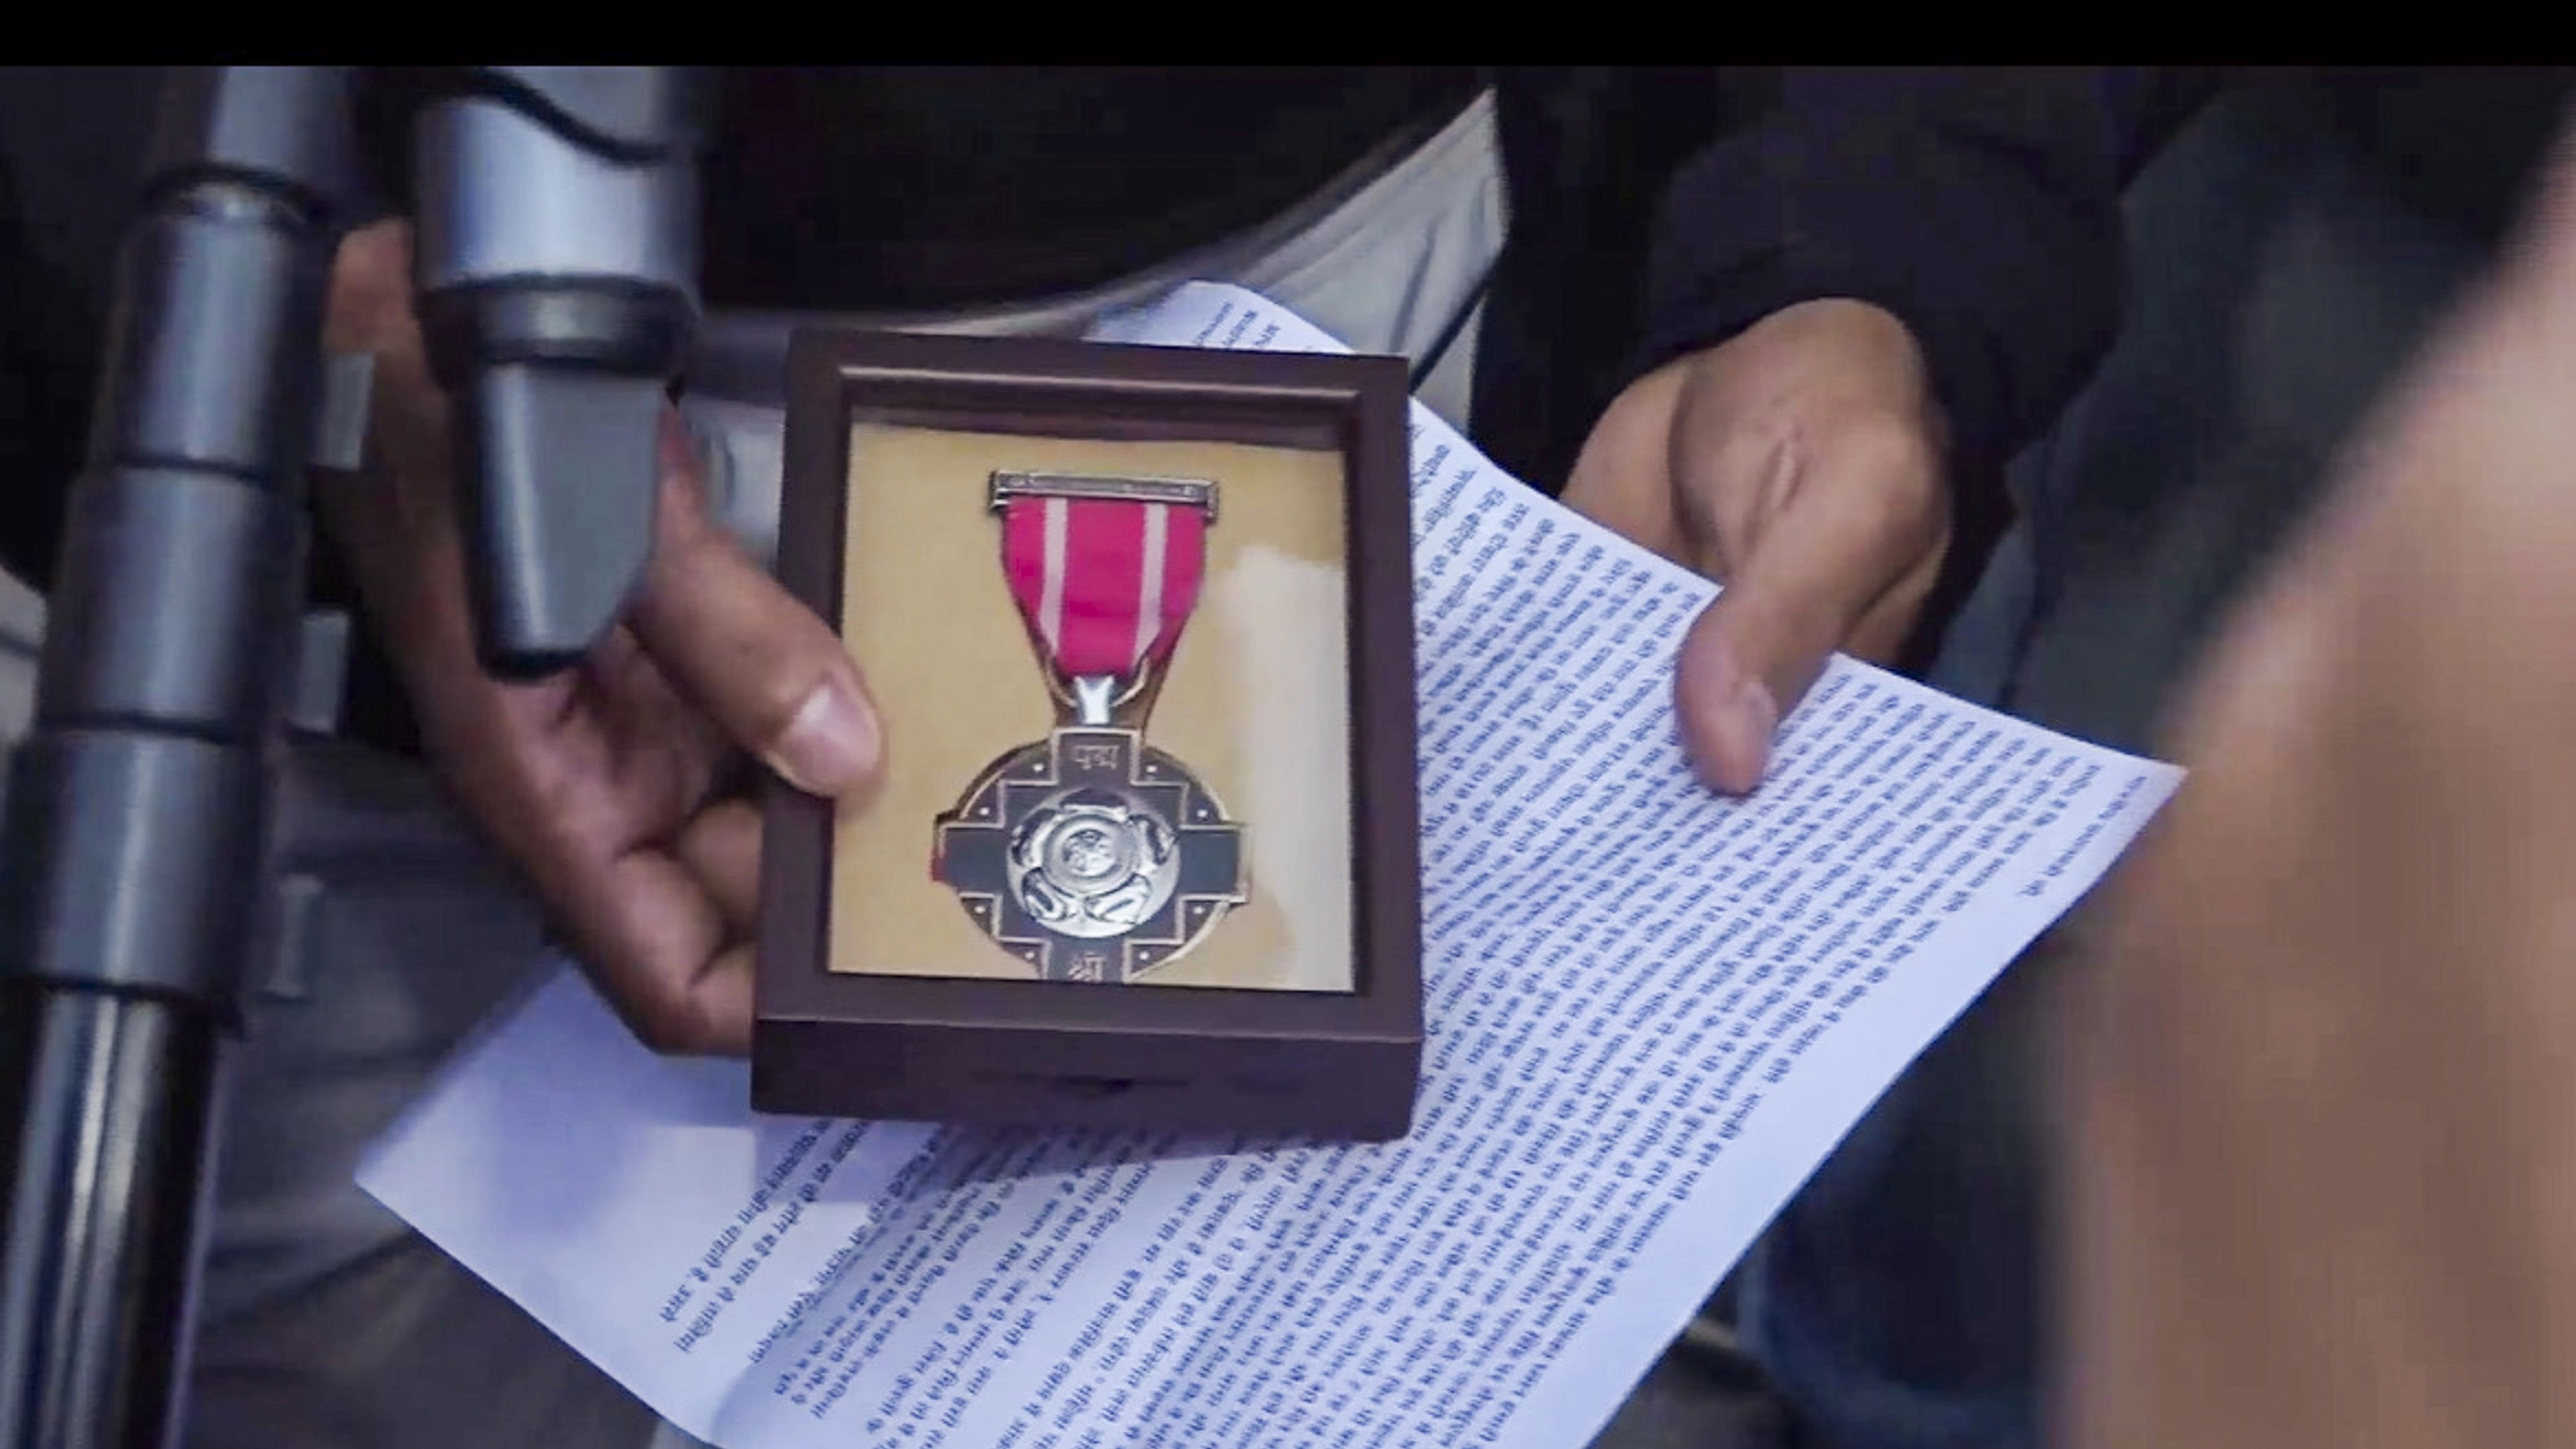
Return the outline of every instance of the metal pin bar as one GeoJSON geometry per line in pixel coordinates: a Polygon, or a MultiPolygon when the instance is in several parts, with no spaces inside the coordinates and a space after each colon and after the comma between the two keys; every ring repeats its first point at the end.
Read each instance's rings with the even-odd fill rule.
{"type": "Polygon", "coordinates": [[[1212,480],[1008,471],[997,471],[991,476],[989,508],[998,513],[1014,497],[1051,497],[1181,505],[1202,509],[1211,524],[1216,520],[1218,486],[1212,480]]]}

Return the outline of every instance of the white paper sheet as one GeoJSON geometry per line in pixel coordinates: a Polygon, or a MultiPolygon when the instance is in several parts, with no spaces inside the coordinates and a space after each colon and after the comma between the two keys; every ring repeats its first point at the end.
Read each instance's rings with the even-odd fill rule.
{"type": "MultiPolygon", "coordinates": [[[[1566,1449],[1586,1443],[1760,1229],[1901,1068],[2106,869],[2178,783],[2178,772],[1980,711],[1863,665],[1838,660],[1786,725],[1771,780],[1752,801],[1721,801],[1691,781],[1669,704],[1673,647],[1712,588],[1506,479],[1434,416],[1415,408],[1413,476],[1429,1040],[1416,1132],[1396,1145],[1304,1147],[753,1118],[739,1065],[662,1061],[635,1045],[577,975],[566,971],[465,1052],[371,1156],[361,1184],[682,1428],[730,1449],[1471,1444],[1566,1449]]],[[[1101,329],[1110,340],[1332,351],[1331,339],[1247,292],[1201,284],[1101,329]]]]}

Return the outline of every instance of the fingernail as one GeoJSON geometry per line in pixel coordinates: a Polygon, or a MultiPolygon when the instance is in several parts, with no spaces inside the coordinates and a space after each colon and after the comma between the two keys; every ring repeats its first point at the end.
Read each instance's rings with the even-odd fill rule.
{"type": "Polygon", "coordinates": [[[1758,786],[1767,769],[1773,735],[1778,723],[1778,709],[1772,692],[1759,678],[1748,678],[1737,686],[1721,713],[1722,725],[1733,737],[1731,754],[1748,765],[1741,788],[1749,791],[1758,786]]]}
{"type": "Polygon", "coordinates": [[[799,788],[816,795],[837,795],[859,786],[875,771],[881,751],[881,737],[872,712],[837,681],[826,680],[809,695],[780,734],[769,756],[770,765],[799,788]]]}

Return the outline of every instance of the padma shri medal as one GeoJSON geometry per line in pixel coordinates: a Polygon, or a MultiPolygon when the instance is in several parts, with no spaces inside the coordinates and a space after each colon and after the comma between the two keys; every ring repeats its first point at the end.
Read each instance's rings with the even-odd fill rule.
{"type": "Polygon", "coordinates": [[[932,876],[954,889],[975,924],[1043,979],[1123,984],[1167,963],[1205,937],[1227,910],[1247,899],[1240,829],[1186,766],[1143,740],[1141,715],[1122,726],[1116,713],[1150,694],[1197,602],[1203,572],[1205,531],[1216,519],[1216,485],[1202,480],[1001,472],[991,478],[990,507],[1002,516],[1002,567],[1059,705],[1060,724],[1043,740],[1011,751],[985,772],[935,825],[932,876]]]}

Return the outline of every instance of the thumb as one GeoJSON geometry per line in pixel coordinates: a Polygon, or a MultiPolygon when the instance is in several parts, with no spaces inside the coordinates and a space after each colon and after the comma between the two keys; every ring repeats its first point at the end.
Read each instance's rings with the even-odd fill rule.
{"type": "Polygon", "coordinates": [[[1909,490],[1885,489],[1873,479],[1848,487],[1804,487],[1763,530],[1759,542],[1744,552],[1723,591],[1696,619],[1683,640],[1677,665],[1676,702],[1685,747],[1705,783],[1729,794],[1749,793],[1759,785],[1767,768],[1774,731],[1819,676],[1834,651],[1861,636],[1901,635],[1933,582],[1945,538],[1934,510],[1895,504],[1909,490]]]}
{"type": "Polygon", "coordinates": [[[631,616],[636,632],[663,672],[729,736],[802,790],[829,797],[849,794],[873,780],[884,749],[879,724],[856,665],[836,634],[749,558],[703,513],[695,456],[675,415],[666,413],[662,444],[665,475],[654,554],[631,616]]]}

